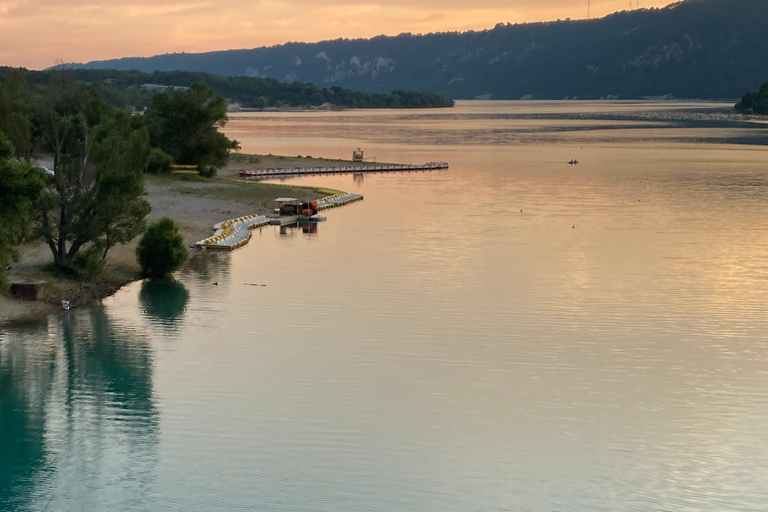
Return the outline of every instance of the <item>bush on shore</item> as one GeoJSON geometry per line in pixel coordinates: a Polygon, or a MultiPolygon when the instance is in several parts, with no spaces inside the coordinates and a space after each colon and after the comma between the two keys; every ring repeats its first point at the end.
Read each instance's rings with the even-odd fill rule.
{"type": "Polygon", "coordinates": [[[170,173],[173,162],[173,158],[159,148],[152,148],[149,161],[147,168],[147,172],[154,173],[170,173]]]}
{"type": "Polygon", "coordinates": [[[184,245],[183,238],[175,222],[166,216],[148,225],[136,249],[137,259],[145,277],[154,278],[161,278],[179,269],[188,257],[188,252],[184,245]]]}

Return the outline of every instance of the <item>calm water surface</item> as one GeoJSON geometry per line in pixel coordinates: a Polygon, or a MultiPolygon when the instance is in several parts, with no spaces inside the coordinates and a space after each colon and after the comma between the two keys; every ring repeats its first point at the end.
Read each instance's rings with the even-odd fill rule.
{"type": "Polygon", "coordinates": [[[365,201],[330,211],[315,233],[269,227],[256,232],[250,244],[235,252],[194,258],[172,284],[131,284],[99,307],[48,318],[47,323],[0,331],[0,511],[132,511],[488,511],[758,511],[768,503],[768,175],[765,131],[728,120],[726,105],[708,104],[462,102],[453,110],[245,114],[234,116],[226,130],[250,152],[347,158],[357,145],[382,162],[449,161],[447,172],[311,178],[293,181],[365,193],[365,201]]]}

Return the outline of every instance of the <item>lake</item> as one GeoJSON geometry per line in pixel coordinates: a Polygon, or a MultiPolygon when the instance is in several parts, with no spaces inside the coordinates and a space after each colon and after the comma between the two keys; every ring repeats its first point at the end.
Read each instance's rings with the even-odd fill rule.
{"type": "Polygon", "coordinates": [[[624,102],[467,102],[447,110],[246,113],[233,115],[225,131],[249,152],[347,159],[358,145],[379,162],[415,163],[448,160],[449,171],[291,179],[292,183],[319,185],[365,194],[364,201],[329,211],[316,229],[262,228],[242,250],[193,258],[172,283],[133,283],[96,307],[50,317],[46,322],[0,332],[0,511],[535,511],[755,511],[768,504],[768,141],[766,130],[731,116],[729,104],[624,102]]]}

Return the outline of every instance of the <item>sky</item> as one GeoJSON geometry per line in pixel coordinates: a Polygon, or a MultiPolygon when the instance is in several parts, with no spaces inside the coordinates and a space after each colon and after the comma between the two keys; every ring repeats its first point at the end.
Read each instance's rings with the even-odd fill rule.
{"type": "MultiPolygon", "coordinates": [[[[381,0],[289,0],[0,0],[0,65],[40,69],[64,62],[78,62],[134,56],[147,56],[177,52],[199,52],[268,46],[290,42],[314,42],[329,39],[371,37],[382,34],[420,33],[490,29],[498,23],[517,23],[587,17],[588,0],[381,0]]],[[[638,8],[661,7],[670,4],[671,0],[589,0],[591,17],[599,17],[617,11],[638,8]]]]}

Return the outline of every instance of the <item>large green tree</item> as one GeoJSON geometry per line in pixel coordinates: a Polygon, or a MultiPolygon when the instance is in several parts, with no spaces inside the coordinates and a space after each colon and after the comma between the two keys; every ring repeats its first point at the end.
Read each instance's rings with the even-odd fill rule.
{"type": "Polygon", "coordinates": [[[226,102],[222,96],[214,97],[213,91],[203,83],[197,82],[190,89],[167,94],[154,95],[150,108],[146,111],[144,118],[150,134],[151,145],[161,149],[172,157],[177,164],[197,165],[201,175],[211,176],[228,162],[230,151],[239,148],[238,141],[228,139],[219,129],[227,123],[226,102]]]}
{"type": "Polygon", "coordinates": [[[150,151],[146,129],[137,125],[126,112],[112,110],[89,89],[75,88],[61,88],[55,90],[49,97],[42,99],[36,109],[35,122],[43,151],[53,156],[53,176],[48,178],[45,191],[39,205],[41,234],[48,244],[57,265],[68,265],[83,247],[89,245],[100,252],[103,259],[107,257],[108,250],[116,244],[127,242],[143,231],[150,207],[142,197],[144,193],[143,173],[148,164],[150,151]]]}
{"type": "Polygon", "coordinates": [[[41,170],[33,168],[28,164],[19,161],[14,157],[15,151],[12,145],[4,135],[0,133],[0,287],[0,291],[5,291],[7,287],[5,268],[9,261],[18,258],[18,246],[30,237],[34,204],[40,195],[43,185],[43,178],[41,170]]]}
{"type": "Polygon", "coordinates": [[[13,146],[13,153],[17,159],[29,162],[32,151],[32,124],[30,104],[28,91],[23,76],[19,70],[14,69],[6,80],[0,80],[0,133],[5,135],[7,139],[13,146]]]}

